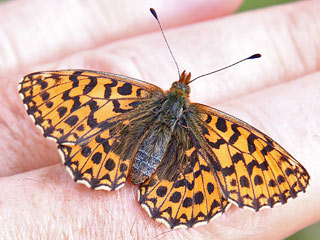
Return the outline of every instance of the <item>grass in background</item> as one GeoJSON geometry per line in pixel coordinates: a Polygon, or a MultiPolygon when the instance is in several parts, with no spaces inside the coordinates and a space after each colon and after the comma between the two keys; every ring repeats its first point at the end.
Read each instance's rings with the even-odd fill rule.
{"type": "Polygon", "coordinates": [[[253,9],[262,8],[268,6],[282,4],[290,2],[298,1],[296,0],[244,0],[243,3],[238,10],[238,12],[241,12],[253,9]]]}

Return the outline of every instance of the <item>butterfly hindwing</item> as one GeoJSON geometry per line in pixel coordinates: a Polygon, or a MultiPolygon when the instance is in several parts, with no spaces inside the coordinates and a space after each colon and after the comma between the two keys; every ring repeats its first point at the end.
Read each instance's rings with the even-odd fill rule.
{"type": "Polygon", "coordinates": [[[163,159],[156,172],[151,179],[140,185],[139,196],[139,201],[149,214],[158,221],[162,222],[172,228],[185,227],[191,227],[209,222],[212,218],[225,211],[228,205],[228,201],[224,197],[216,177],[213,173],[207,153],[201,148],[197,139],[191,130],[192,120],[195,116],[189,116],[184,115],[178,122],[176,127],[172,134],[171,139],[163,159]]]}
{"type": "Polygon", "coordinates": [[[63,70],[55,71],[39,72],[27,75],[21,80],[19,93],[23,95],[23,100],[28,113],[42,130],[45,136],[54,139],[58,144],[64,163],[75,180],[83,183],[92,188],[102,188],[113,191],[123,185],[128,175],[130,164],[129,160],[121,158],[119,154],[111,150],[118,143],[115,131],[111,131],[112,127],[128,124],[128,115],[153,94],[162,93],[161,89],[151,84],[123,76],[107,73],[83,70],[63,70]]]}
{"type": "Polygon", "coordinates": [[[141,185],[139,191],[139,201],[149,214],[153,218],[172,228],[187,227],[208,223],[214,217],[224,212],[228,205],[228,201],[223,196],[215,175],[212,172],[207,160],[195,146],[185,152],[185,157],[188,158],[188,165],[173,179],[159,179],[157,174],[141,185]]]}
{"type": "Polygon", "coordinates": [[[214,168],[225,197],[240,207],[247,207],[252,208],[257,211],[261,208],[265,206],[273,207],[276,203],[284,203],[290,198],[295,198],[299,192],[304,192],[308,184],[310,177],[302,165],[298,162],[276,142],[250,125],[232,116],[215,109],[199,104],[194,104],[197,106],[205,142],[209,145],[208,152],[212,157],[212,164],[214,168]]]}
{"type": "Polygon", "coordinates": [[[125,184],[130,169],[131,161],[125,159],[121,159],[119,154],[117,154],[110,149],[118,142],[114,138],[110,137],[108,129],[97,137],[93,138],[83,146],[79,145],[59,145],[59,150],[71,175],[72,175],[75,181],[80,182],[91,188],[110,190],[115,190],[121,187],[125,184]]]}

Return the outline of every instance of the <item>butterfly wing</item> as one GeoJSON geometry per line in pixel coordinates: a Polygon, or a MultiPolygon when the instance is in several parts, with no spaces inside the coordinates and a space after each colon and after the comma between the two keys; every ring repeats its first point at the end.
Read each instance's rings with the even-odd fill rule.
{"type": "Polygon", "coordinates": [[[199,104],[193,104],[185,112],[182,127],[178,127],[173,136],[163,160],[166,172],[158,171],[147,181],[140,186],[139,195],[139,201],[151,217],[173,228],[180,227],[188,227],[207,222],[215,216],[225,211],[229,201],[240,207],[249,207],[257,211],[265,206],[273,207],[277,203],[284,203],[290,198],[295,198],[299,192],[304,191],[308,184],[310,178],[305,168],[278,144],[267,136],[246,123],[218,110],[199,104]],[[168,177],[172,171],[171,167],[176,168],[176,178],[168,177]],[[181,161],[185,166],[184,170],[179,168],[181,161]],[[181,151],[184,157],[178,156],[181,151]]]}
{"type": "Polygon", "coordinates": [[[208,223],[213,217],[217,216],[225,211],[228,205],[228,201],[224,198],[216,176],[212,171],[207,155],[199,146],[193,134],[186,127],[178,127],[172,136],[165,155],[155,174],[145,182],[140,185],[138,198],[142,206],[152,218],[172,228],[188,227],[208,223]]]}
{"type": "Polygon", "coordinates": [[[126,180],[129,170],[130,160],[120,159],[120,156],[112,151],[113,147],[118,143],[114,132],[110,132],[110,128],[117,124],[126,124],[129,114],[138,108],[140,104],[150,97],[155,94],[162,94],[162,90],[154,85],[145,82],[115,74],[83,70],[62,70],[58,71],[37,72],[25,76],[20,83],[19,91],[22,96],[28,113],[34,120],[35,124],[39,126],[45,136],[54,140],[59,144],[59,149],[64,163],[74,179],[92,188],[111,190],[121,187],[126,180]]]}
{"type": "Polygon", "coordinates": [[[198,110],[199,121],[201,124],[201,132],[204,137],[203,142],[203,148],[206,148],[212,165],[225,197],[240,207],[248,207],[257,211],[265,206],[273,207],[277,203],[286,203],[289,198],[295,198],[299,192],[304,192],[309,182],[310,177],[304,167],[276,142],[258,130],[246,123],[232,116],[218,110],[199,104],[193,104],[198,110]]]}
{"type": "Polygon", "coordinates": [[[180,173],[175,181],[171,181],[167,179],[159,180],[156,174],[146,182],[140,186],[139,193],[139,201],[144,209],[147,211],[150,216],[172,228],[185,227],[191,227],[202,223],[206,223],[218,214],[223,213],[228,205],[228,201],[222,197],[222,193],[215,177],[210,171],[204,159],[200,155],[195,154],[196,159],[193,168],[193,170],[188,173],[180,173]]]}

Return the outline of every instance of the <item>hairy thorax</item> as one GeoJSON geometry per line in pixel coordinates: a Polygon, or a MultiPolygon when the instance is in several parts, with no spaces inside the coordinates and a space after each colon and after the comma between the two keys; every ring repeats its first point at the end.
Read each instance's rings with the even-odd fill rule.
{"type": "Polygon", "coordinates": [[[174,93],[171,90],[166,93],[164,97],[165,99],[161,107],[158,112],[154,113],[155,117],[154,123],[152,127],[148,129],[145,129],[146,133],[145,137],[136,154],[134,160],[131,173],[131,180],[134,184],[138,184],[144,182],[148,178],[155,172],[163,157],[165,153],[171,138],[172,133],[177,126],[177,123],[181,117],[186,106],[187,102],[187,98],[182,95],[178,95],[174,93]]]}

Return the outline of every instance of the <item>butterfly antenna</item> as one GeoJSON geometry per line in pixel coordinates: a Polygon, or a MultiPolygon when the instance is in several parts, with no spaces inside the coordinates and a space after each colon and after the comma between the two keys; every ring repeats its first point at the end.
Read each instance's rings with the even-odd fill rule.
{"type": "Polygon", "coordinates": [[[188,83],[190,83],[202,77],[218,72],[226,69],[242,62],[250,59],[260,58],[261,56],[261,54],[255,54],[251,56],[241,60],[230,65],[225,67],[218,70],[216,70],[212,72],[210,72],[206,74],[201,75],[195,78],[188,83]]]}
{"type": "Polygon", "coordinates": [[[176,60],[169,45],[163,30],[157,14],[155,10],[152,8],[150,8],[150,11],[151,13],[154,17],[158,23],[159,26],[163,37],[168,48],[173,60],[174,60],[175,65],[176,65],[179,76],[180,79],[180,70],[176,60]]]}

